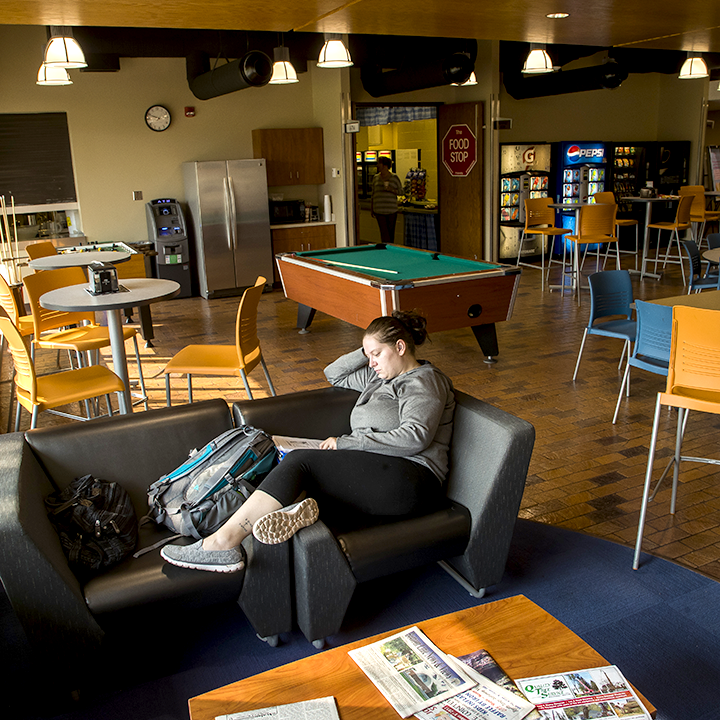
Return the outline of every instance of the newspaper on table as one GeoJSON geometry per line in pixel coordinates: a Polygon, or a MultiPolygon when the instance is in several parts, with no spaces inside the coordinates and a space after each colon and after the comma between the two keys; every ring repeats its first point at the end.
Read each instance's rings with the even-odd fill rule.
{"type": "MultiPolygon", "coordinates": [[[[523,697],[521,693],[516,694],[489,679],[466,663],[464,669],[477,684],[473,688],[416,713],[415,717],[422,720],[521,720],[534,710],[534,705],[523,697]]],[[[448,662],[459,664],[460,660],[447,655],[448,662]]]]}
{"type": "Polygon", "coordinates": [[[272,438],[278,452],[279,459],[281,459],[289,452],[296,449],[319,449],[322,440],[307,438],[303,438],[277,435],[273,435],[272,438]]]}
{"type": "Polygon", "coordinates": [[[374,643],[349,651],[349,655],[382,693],[395,710],[405,719],[428,707],[471,688],[476,684],[460,666],[448,661],[445,655],[415,626],[374,643]]]}
{"type": "Polygon", "coordinates": [[[329,696],[317,699],[247,711],[216,716],[215,720],[263,720],[267,719],[278,720],[340,720],[334,697],[329,696]]]}
{"type": "Polygon", "coordinates": [[[623,720],[650,720],[649,714],[618,668],[614,665],[577,671],[561,673],[517,680],[518,685],[528,699],[535,704],[543,720],[578,720],[586,718],[623,718],[623,720]]]}

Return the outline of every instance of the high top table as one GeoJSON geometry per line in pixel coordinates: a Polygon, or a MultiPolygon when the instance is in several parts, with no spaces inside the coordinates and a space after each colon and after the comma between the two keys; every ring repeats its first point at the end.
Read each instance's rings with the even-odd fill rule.
{"type": "Polygon", "coordinates": [[[121,310],[130,307],[140,307],[176,296],[180,291],[180,285],[175,281],[150,278],[125,278],[120,286],[124,289],[116,293],[93,295],[88,292],[86,284],[74,285],[56,289],[41,295],[40,304],[47,309],[72,312],[77,311],[105,311],[107,317],[114,371],[122,380],[125,386],[124,393],[120,395],[120,412],[124,414],[133,411],[122,327],[121,310]]]}
{"type": "Polygon", "coordinates": [[[627,196],[622,198],[622,202],[645,203],[646,207],[645,214],[645,227],[643,240],[642,259],[641,270],[628,270],[632,274],[640,274],[640,278],[649,277],[660,280],[661,274],[652,273],[646,272],[646,267],[649,237],[649,225],[651,221],[652,204],[662,202],[666,203],[679,201],[679,197],[667,197],[651,198],[627,196]]]}
{"type": "MultiPolygon", "coordinates": [[[[513,679],[612,665],[578,636],[529,599],[520,595],[416,623],[422,632],[444,652],[459,656],[481,649],[488,651],[504,671],[513,679]]],[[[404,629],[400,628],[344,646],[324,651],[189,699],[190,720],[212,720],[221,715],[329,696],[335,696],[341,720],[398,720],[399,716],[380,692],[348,655],[349,650],[369,644],[404,629]]],[[[654,718],[656,709],[638,692],[639,697],[654,718]]]]}
{"type": "Polygon", "coordinates": [[[130,253],[118,251],[86,251],[88,252],[66,253],[50,255],[34,259],[29,261],[28,265],[35,270],[42,270],[61,269],[71,267],[86,267],[95,262],[118,264],[129,260],[131,256],[130,253]]]}

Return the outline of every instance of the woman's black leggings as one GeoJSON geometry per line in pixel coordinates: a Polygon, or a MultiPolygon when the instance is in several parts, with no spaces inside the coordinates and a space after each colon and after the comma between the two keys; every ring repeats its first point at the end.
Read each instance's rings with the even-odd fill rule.
{"type": "Polygon", "coordinates": [[[258,487],[286,506],[294,502],[302,491],[317,501],[322,512],[324,499],[328,506],[345,506],[349,509],[371,515],[401,516],[419,513],[435,507],[444,495],[440,481],[431,470],[411,460],[371,452],[351,450],[294,450],[287,454],[258,487]]]}

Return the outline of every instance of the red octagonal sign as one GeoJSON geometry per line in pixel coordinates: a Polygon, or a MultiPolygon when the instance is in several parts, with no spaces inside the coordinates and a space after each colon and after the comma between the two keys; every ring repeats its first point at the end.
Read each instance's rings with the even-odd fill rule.
{"type": "Polygon", "coordinates": [[[466,177],[477,162],[477,139],[467,124],[459,124],[450,126],[442,141],[442,160],[449,173],[455,177],[466,177]]]}

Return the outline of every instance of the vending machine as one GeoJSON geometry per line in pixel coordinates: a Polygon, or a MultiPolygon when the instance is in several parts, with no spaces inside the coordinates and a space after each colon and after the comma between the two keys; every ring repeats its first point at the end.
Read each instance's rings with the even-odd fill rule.
{"type": "MultiPolygon", "coordinates": [[[[516,145],[512,144],[500,144],[500,218],[499,257],[505,259],[517,259],[521,236],[525,221],[525,199],[529,198],[548,197],[550,193],[551,145],[546,143],[516,145]]],[[[535,244],[526,242],[522,252],[523,257],[529,257],[540,254],[543,236],[536,236],[535,244]]]]}

